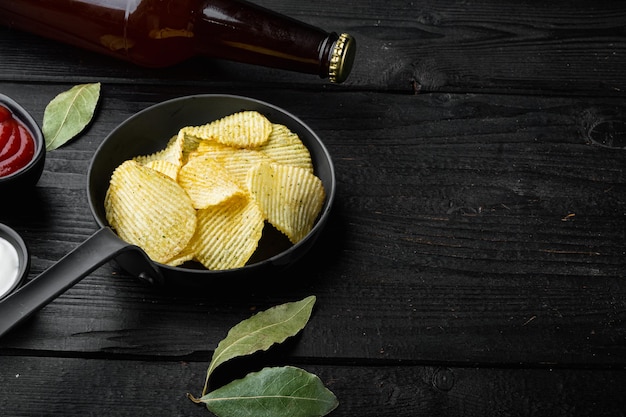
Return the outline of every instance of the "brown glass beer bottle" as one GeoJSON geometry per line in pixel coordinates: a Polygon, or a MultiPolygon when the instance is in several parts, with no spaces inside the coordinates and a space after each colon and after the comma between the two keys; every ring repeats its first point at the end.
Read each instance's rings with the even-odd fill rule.
{"type": "Polygon", "coordinates": [[[0,23],[26,31],[127,60],[143,66],[160,67],[172,65],[201,54],[211,57],[317,75],[338,83],[343,82],[350,72],[355,52],[355,41],[350,35],[331,33],[242,0],[0,0],[0,23]]]}

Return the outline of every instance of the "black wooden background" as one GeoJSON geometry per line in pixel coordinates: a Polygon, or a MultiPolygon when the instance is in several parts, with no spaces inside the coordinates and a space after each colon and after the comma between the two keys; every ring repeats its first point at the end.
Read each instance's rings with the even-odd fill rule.
{"type": "Polygon", "coordinates": [[[212,351],[232,326],[259,310],[314,294],[318,299],[314,315],[300,336],[274,351],[225,366],[219,373],[225,381],[249,368],[269,364],[294,364],[317,374],[341,401],[333,416],[623,416],[626,412],[626,273],[626,3],[614,1],[387,1],[359,0],[335,1],[257,0],[259,4],[329,30],[348,31],[356,37],[359,47],[354,72],[345,84],[336,87],[314,77],[201,58],[171,68],[147,70],[10,29],[0,27],[0,92],[18,100],[41,122],[46,104],[58,93],[82,82],[102,82],[102,99],[94,121],[80,138],[48,154],[45,171],[36,189],[17,200],[0,195],[0,221],[20,231],[32,251],[31,277],[45,270],[98,229],[87,204],[85,174],[94,150],[110,130],[135,112],[168,98],[201,93],[232,93],[269,101],[297,115],[320,135],[333,157],[339,184],[333,218],[320,243],[298,266],[282,275],[264,277],[244,288],[219,282],[207,293],[165,294],[141,285],[111,263],[103,266],[0,341],[0,415],[5,416],[203,416],[211,413],[186,399],[185,393],[200,393],[212,351]]]}

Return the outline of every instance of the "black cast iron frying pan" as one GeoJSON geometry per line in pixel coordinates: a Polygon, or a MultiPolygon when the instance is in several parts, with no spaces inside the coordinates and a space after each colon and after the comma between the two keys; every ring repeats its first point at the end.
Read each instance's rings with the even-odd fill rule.
{"type": "Polygon", "coordinates": [[[197,95],[172,99],[145,109],[126,120],[108,135],[96,151],[89,167],[87,188],[90,207],[94,217],[100,228],[89,238],[47,270],[7,297],[0,301],[0,336],[43,307],[97,268],[112,259],[130,274],[152,285],[180,288],[207,287],[215,284],[215,280],[244,279],[272,273],[290,266],[305,254],[311,247],[327,222],[335,193],[336,185],[334,170],[329,153],[317,135],[299,119],[286,111],[268,103],[249,98],[229,95],[197,95]],[[107,224],[104,208],[104,199],[112,172],[122,162],[135,156],[148,154],[163,148],[170,137],[177,133],[182,126],[201,125],[242,110],[257,110],[274,123],[284,124],[299,136],[311,153],[316,175],[321,179],[326,191],[326,199],[319,217],[312,231],[296,245],[285,247],[279,232],[264,236],[252,263],[236,270],[214,271],[186,266],[172,267],[151,261],[142,250],[121,240],[107,224]]]}

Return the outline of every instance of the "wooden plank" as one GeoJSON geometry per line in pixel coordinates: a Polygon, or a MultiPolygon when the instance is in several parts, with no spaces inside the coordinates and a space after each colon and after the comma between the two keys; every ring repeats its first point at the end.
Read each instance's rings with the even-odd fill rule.
{"type": "MultiPolygon", "coordinates": [[[[429,361],[447,363],[622,366],[626,364],[626,283],[624,279],[626,179],[623,168],[626,160],[622,142],[602,143],[593,133],[602,124],[617,138],[623,137],[624,105],[620,99],[560,98],[453,94],[405,96],[333,91],[311,94],[303,101],[301,91],[285,89],[280,93],[261,87],[254,90],[223,89],[271,101],[299,116],[320,134],[333,156],[339,184],[335,213],[327,232],[313,253],[290,273],[244,288],[221,283],[204,294],[157,294],[130,280],[111,263],[101,268],[16,331],[0,340],[0,347],[61,352],[114,352],[122,354],[180,356],[209,353],[232,325],[258,310],[313,294],[319,297],[317,313],[295,350],[295,356],[347,359],[429,361]]],[[[48,155],[44,174],[33,196],[2,208],[2,219],[23,234],[33,253],[32,276],[46,269],[95,231],[84,190],[86,169],[94,150],[110,129],[130,115],[162,99],[203,91],[193,86],[149,87],[104,84],[100,110],[85,135],[48,155]]],[[[0,89],[21,102],[41,121],[46,102],[69,85],[0,84],[0,89]]]]}
{"type": "Polygon", "coordinates": [[[259,4],[302,19],[315,19],[313,23],[347,30],[355,34],[361,48],[353,78],[349,80],[349,85],[429,92],[434,91],[562,94],[623,95],[626,81],[623,74],[624,47],[623,28],[626,17],[626,5],[617,2],[555,1],[541,4],[509,1],[480,0],[469,3],[451,0],[410,2],[400,1],[381,2],[372,0],[344,2],[339,5],[328,0],[303,7],[300,3],[277,0],[260,0],[259,4]]]}
{"type": "MultiPolygon", "coordinates": [[[[358,39],[359,47],[355,69],[345,86],[354,89],[397,90],[407,92],[471,92],[524,93],[622,96],[626,90],[626,76],[623,70],[626,60],[623,24],[626,18],[626,7],[623,3],[605,0],[592,2],[578,1],[574,3],[559,1],[542,4],[480,0],[469,4],[452,1],[423,1],[418,3],[393,0],[386,2],[353,0],[340,3],[323,1],[303,5],[297,1],[262,0],[259,4],[308,23],[332,30],[350,32],[358,39]]],[[[131,84],[152,82],[161,79],[200,86],[226,82],[250,83],[284,83],[318,89],[328,84],[314,77],[217,61],[200,59],[172,68],[148,72],[136,67],[7,29],[0,28],[0,53],[3,80],[49,80],[81,82],[118,79],[131,84]]]]}
{"type": "MultiPolygon", "coordinates": [[[[318,375],[324,384],[336,394],[340,405],[331,415],[335,417],[360,415],[393,416],[463,416],[498,417],[505,415],[544,416],[610,416],[621,415],[626,405],[622,392],[626,377],[624,370],[591,371],[583,369],[573,370],[443,368],[426,366],[388,366],[374,367],[289,363],[318,375]]],[[[40,415],[70,417],[74,416],[211,415],[204,407],[194,404],[185,397],[187,393],[198,395],[202,390],[207,363],[180,361],[105,360],[90,358],[65,358],[2,356],[0,360],[0,403],[4,415],[16,417],[40,415]]],[[[263,365],[256,362],[242,374],[260,369],[263,365]]],[[[233,380],[232,373],[224,382],[233,380]]]]}

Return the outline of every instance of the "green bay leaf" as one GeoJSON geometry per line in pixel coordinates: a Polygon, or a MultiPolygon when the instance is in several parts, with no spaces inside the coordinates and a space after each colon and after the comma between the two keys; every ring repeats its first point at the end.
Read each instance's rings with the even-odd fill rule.
{"type": "Polygon", "coordinates": [[[258,372],[249,374],[242,379],[234,381],[203,396],[200,400],[213,413],[219,417],[321,417],[329,413],[338,406],[338,401],[334,394],[324,386],[322,382],[317,376],[299,368],[288,366],[287,367],[265,368],[258,372]]]}
{"type": "Polygon", "coordinates": [[[48,151],[53,150],[61,146],[76,136],[90,123],[96,108],[100,95],[100,83],[90,83],[77,85],[68,90],[57,95],[45,108],[42,129],[48,151]]]}
{"type": "Polygon", "coordinates": [[[218,345],[212,357],[207,373],[203,396],[207,391],[210,374],[222,363],[234,358],[251,354],[258,351],[265,350],[275,344],[281,343],[290,337],[295,335],[304,328],[309,319],[316,300],[316,296],[310,296],[302,300],[276,306],[255,315],[231,328],[226,337],[218,345]]]}

